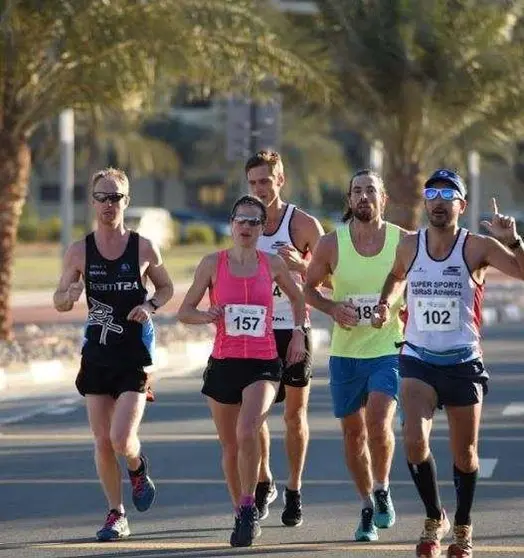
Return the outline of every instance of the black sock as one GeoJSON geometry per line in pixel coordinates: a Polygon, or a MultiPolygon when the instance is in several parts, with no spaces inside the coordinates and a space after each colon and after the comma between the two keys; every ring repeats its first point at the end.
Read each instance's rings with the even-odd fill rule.
{"type": "Polygon", "coordinates": [[[416,465],[408,462],[408,465],[411,475],[426,509],[426,514],[428,518],[437,519],[441,519],[442,515],[442,508],[437,484],[436,465],[431,452],[426,461],[416,465]]]}
{"type": "Polygon", "coordinates": [[[472,507],[478,474],[478,469],[472,472],[467,473],[460,471],[455,464],[453,468],[455,491],[456,489],[457,507],[455,518],[455,525],[471,525],[471,519],[470,514],[472,507]]]}

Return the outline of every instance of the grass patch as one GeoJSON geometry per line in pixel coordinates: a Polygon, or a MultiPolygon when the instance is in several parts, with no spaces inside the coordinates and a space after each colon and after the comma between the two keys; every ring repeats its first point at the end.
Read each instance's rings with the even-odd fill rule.
{"type": "MultiPolygon", "coordinates": [[[[52,289],[56,288],[61,270],[61,249],[59,244],[49,243],[25,244],[20,243],[15,250],[13,291],[52,289]]],[[[163,254],[166,267],[173,281],[177,284],[186,282],[192,279],[195,270],[202,257],[218,249],[214,246],[190,245],[186,246],[176,246],[163,254]]]]}

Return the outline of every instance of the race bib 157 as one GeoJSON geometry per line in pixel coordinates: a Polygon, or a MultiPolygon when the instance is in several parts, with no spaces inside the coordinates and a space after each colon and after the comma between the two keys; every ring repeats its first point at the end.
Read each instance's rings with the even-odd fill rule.
{"type": "Polygon", "coordinates": [[[232,304],[225,306],[225,320],[226,334],[230,336],[237,336],[246,335],[256,337],[264,337],[266,330],[266,323],[267,307],[260,305],[252,305],[232,304]]]}

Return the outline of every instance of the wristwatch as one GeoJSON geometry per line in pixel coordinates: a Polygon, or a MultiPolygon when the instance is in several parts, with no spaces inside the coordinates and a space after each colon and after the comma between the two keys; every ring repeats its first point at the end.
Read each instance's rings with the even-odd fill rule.
{"type": "Polygon", "coordinates": [[[296,330],[301,332],[305,335],[307,334],[307,330],[305,326],[301,325],[295,325],[293,329],[294,332],[296,330]]]}
{"type": "Polygon", "coordinates": [[[153,309],[152,314],[156,313],[156,311],[160,306],[156,303],[154,302],[153,298],[152,298],[147,301],[153,309]]]}
{"type": "Polygon", "coordinates": [[[510,244],[506,245],[509,249],[514,250],[518,248],[523,246],[523,240],[521,236],[518,236],[515,241],[510,244]]]}

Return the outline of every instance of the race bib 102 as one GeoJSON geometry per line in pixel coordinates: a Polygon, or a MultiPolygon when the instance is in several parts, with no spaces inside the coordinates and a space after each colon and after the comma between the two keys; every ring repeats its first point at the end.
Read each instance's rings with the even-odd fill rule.
{"type": "Polygon", "coordinates": [[[264,337],[266,330],[266,323],[267,307],[260,305],[253,305],[231,304],[225,306],[225,322],[226,334],[229,336],[237,336],[246,335],[256,337],[264,337]]]}
{"type": "Polygon", "coordinates": [[[460,300],[458,297],[448,298],[415,298],[414,302],[416,327],[420,331],[428,331],[443,332],[460,330],[460,300]]]}

